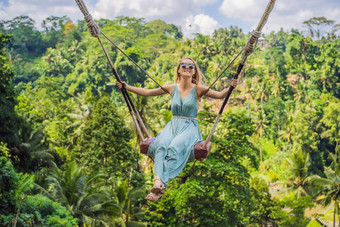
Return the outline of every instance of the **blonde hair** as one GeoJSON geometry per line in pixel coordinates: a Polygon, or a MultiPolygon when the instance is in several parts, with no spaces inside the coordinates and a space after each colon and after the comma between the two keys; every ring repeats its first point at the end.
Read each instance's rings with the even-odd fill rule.
{"type": "Polygon", "coordinates": [[[195,67],[195,73],[192,77],[192,83],[196,84],[196,85],[200,84],[201,80],[201,73],[199,68],[197,64],[192,58],[188,57],[187,57],[183,59],[179,62],[176,72],[176,83],[179,82],[181,77],[179,73],[180,65],[184,59],[188,59],[192,61],[194,63],[195,67]]]}

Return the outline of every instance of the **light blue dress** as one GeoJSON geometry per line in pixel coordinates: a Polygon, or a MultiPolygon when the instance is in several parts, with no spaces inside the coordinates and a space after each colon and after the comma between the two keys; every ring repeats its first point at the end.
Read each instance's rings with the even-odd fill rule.
{"type": "Polygon", "coordinates": [[[196,85],[187,96],[183,98],[181,97],[176,84],[171,95],[171,107],[173,118],[158,135],[148,149],[148,155],[154,159],[154,166],[155,174],[159,176],[167,188],[169,180],[176,177],[182,171],[186,164],[186,163],[194,160],[194,146],[197,142],[202,141],[202,137],[200,133],[198,124],[196,120],[198,108],[198,105],[196,99],[196,85]],[[185,117],[187,118],[180,118],[185,117]]]}

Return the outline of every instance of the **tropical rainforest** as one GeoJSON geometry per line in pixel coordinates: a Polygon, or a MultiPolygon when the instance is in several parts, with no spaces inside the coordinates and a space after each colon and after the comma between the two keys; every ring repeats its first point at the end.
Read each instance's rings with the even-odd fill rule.
{"type": "MultiPolygon", "coordinates": [[[[339,224],[340,180],[340,72],[340,51],[339,24],[324,17],[315,17],[304,22],[305,30],[275,31],[262,35],[254,52],[246,61],[239,83],[232,95],[212,138],[212,151],[204,162],[188,163],[180,176],[171,180],[161,201],[151,202],[144,199],[153,184],[153,164],[151,159],[139,153],[140,140],[111,68],[97,39],[91,36],[85,21],[72,22],[67,16],[46,18],[38,29],[34,20],[27,16],[20,16],[0,23],[0,226],[257,226],[322,226],[321,222],[339,224]]],[[[177,64],[183,57],[191,57],[197,62],[204,76],[202,83],[209,86],[228,64],[246,44],[251,34],[235,26],[215,30],[211,37],[194,33],[192,38],[184,37],[180,27],[160,20],[146,21],[142,18],[118,17],[113,20],[101,19],[96,21],[102,31],[162,85],[175,82],[177,64]]],[[[155,137],[171,119],[170,96],[142,97],[130,94],[151,135],[155,137]]],[[[156,84],[109,42],[102,40],[118,73],[122,79],[132,85],[148,88],[157,88],[156,84]]],[[[203,138],[207,137],[223,100],[202,98],[197,118],[203,138]]],[[[218,91],[228,87],[241,59],[237,59],[212,88],[218,91]]]]}

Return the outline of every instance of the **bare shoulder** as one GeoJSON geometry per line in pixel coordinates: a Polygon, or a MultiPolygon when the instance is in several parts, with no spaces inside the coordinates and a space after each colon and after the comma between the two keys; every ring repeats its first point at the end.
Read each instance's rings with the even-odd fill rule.
{"type": "Polygon", "coordinates": [[[204,95],[209,88],[207,86],[199,84],[198,86],[197,84],[197,93],[199,96],[200,97],[204,95]]]}
{"type": "Polygon", "coordinates": [[[172,94],[172,92],[175,86],[175,84],[167,84],[163,86],[167,91],[169,91],[170,94],[172,94]]]}

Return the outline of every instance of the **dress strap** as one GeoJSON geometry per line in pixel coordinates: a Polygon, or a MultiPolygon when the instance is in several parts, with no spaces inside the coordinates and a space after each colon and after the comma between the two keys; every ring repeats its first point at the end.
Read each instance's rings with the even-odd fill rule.
{"type": "Polygon", "coordinates": [[[177,88],[177,84],[176,82],[173,90],[171,94],[171,96],[173,96],[175,91],[175,90],[179,90],[177,88]]]}
{"type": "Polygon", "coordinates": [[[196,101],[198,97],[197,88],[197,83],[195,86],[195,99],[196,101]]]}

